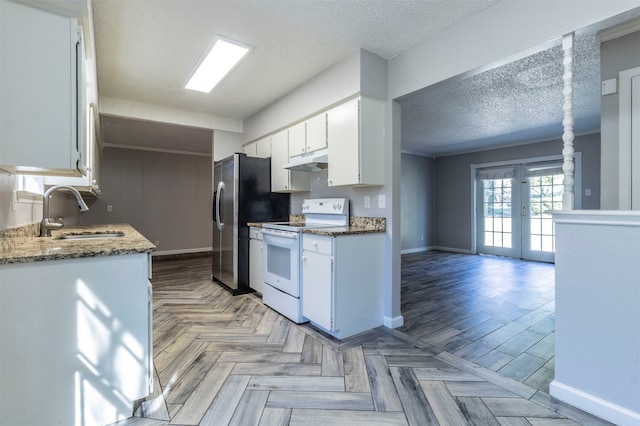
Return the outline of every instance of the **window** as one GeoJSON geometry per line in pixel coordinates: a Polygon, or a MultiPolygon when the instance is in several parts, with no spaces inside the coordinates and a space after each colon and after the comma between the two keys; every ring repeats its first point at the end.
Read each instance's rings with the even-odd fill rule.
{"type": "Polygon", "coordinates": [[[42,203],[44,191],[44,177],[40,176],[24,175],[16,175],[14,195],[14,201],[22,203],[42,203]]]}
{"type": "Polygon", "coordinates": [[[511,202],[512,198],[512,178],[507,179],[491,179],[483,180],[483,189],[484,197],[483,201],[484,223],[484,244],[488,246],[510,248],[512,245],[512,206],[511,202]]]}

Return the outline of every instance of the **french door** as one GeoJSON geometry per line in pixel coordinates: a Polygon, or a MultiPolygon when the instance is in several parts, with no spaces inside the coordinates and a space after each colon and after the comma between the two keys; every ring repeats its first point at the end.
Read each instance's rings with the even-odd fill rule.
{"type": "Polygon", "coordinates": [[[477,247],[478,252],[532,260],[553,262],[555,250],[554,228],[552,218],[548,211],[562,209],[563,177],[560,162],[519,164],[506,167],[479,169],[476,176],[477,198],[477,211],[476,215],[477,247]]]}

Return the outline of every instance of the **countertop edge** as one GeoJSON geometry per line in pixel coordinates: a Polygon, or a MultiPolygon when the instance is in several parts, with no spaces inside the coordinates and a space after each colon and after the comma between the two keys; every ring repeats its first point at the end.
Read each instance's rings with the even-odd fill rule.
{"type": "Polygon", "coordinates": [[[33,237],[5,238],[0,249],[0,265],[34,263],[36,262],[99,257],[147,253],[155,251],[155,246],[134,228],[127,224],[106,224],[104,225],[95,225],[75,226],[52,232],[54,237],[33,237]],[[54,236],[76,233],[91,233],[101,231],[124,231],[125,237],[81,240],[55,240],[54,236]]]}

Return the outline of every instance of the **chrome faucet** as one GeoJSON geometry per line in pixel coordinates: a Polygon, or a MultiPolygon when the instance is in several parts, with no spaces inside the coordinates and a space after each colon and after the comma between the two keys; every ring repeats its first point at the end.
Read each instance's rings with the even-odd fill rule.
{"type": "Polygon", "coordinates": [[[43,208],[43,218],[41,223],[40,234],[41,237],[51,237],[51,229],[61,229],[64,225],[62,218],[54,219],[49,218],[49,198],[56,190],[69,190],[76,198],[81,212],[88,211],[89,209],[78,191],[73,187],[65,185],[57,185],[50,188],[44,193],[43,208]]]}

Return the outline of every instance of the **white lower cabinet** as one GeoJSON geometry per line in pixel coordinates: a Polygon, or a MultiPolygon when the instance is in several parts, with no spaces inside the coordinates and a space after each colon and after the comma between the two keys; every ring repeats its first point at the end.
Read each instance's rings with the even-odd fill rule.
{"type": "Polygon", "coordinates": [[[263,292],[263,276],[262,233],[259,227],[250,227],[249,268],[249,287],[262,294],[263,292]]]}
{"type": "Polygon", "coordinates": [[[343,339],[379,326],[383,324],[384,317],[383,305],[384,301],[383,288],[384,233],[376,233],[338,236],[333,237],[308,234],[303,234],[302,275],[302,313],[312,324],[338,339],[343,339]]]}
{"type": "Polygon", "coordinates": [[[133,402],[150,394],[153,368],[152,359],[151,298],[148,253],[0,265],[0,425],[104,425],[132,417],[133,402]]]}

